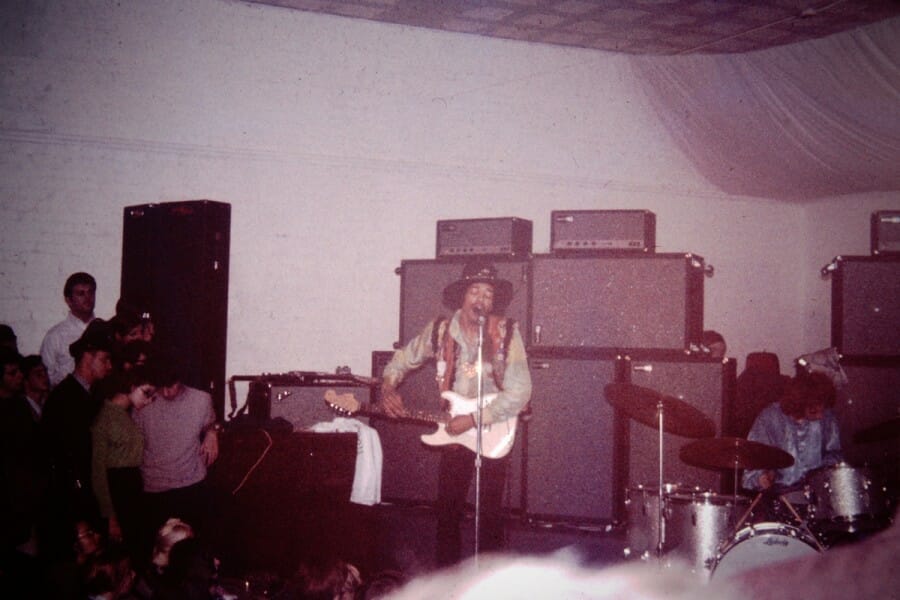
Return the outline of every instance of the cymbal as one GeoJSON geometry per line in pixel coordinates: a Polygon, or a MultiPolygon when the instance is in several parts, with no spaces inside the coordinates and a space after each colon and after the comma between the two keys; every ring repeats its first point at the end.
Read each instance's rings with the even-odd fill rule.
{"type": "Polygon", "coordinates": [[[794,458],[788,453],[778,448],[765,444],[734,437],[719,438],[699,440],[687,444],[682,447],[679,453],[681,460],[691,465],[714,469],[732,469],[736,468],[753,469],[779,469],[788,467],[794,464],[794,458]]]}
{"type": "Polygon", "coordinates": [[[898,416],[857,431],[853,436],[854,443],[867,443],[884,441],[894,439],[900,436],[900,416],[898,416]]]}
{"type": "Polygon", "coordinates": [[[658,409],[661,405],[663,412],[663,428],[665,432],[689,438],[707,438],[715,436],[715,424],[698,409],[684,401],[674,397],[662,395],[651,389],[624,383],[613,383],[605,386],[604,391],[607,401],[637,421],[655,429],[659,428],[658,409]]]}

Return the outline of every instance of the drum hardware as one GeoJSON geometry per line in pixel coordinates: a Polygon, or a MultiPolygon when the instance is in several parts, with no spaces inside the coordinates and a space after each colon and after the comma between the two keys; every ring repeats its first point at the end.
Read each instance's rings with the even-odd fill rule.
{"type": "Polygon", "coordinates": [[[662,556],[666,537],[664,513],[664,469],[663,436],[664,432],[691,438],[706,438],[715,436],[715,425],[709,418],[696,408],[684,401],[670,396],[665,396],[651,389],[625,383],[612,383],[605,386],[604,392],[608,402],[639,422],[658,430],[659,469],[658,482],[659,505],[657,511],[657,534],[656,553],[658,558],[662,556]]]}

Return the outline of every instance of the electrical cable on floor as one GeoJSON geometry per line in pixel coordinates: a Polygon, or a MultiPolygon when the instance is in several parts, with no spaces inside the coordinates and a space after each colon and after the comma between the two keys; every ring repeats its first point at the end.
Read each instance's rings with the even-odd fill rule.
{"type": "Polygon", "coordinates": [[[267,437],[267,445],[255,463],[250,467],[245,475],[236,488],[230,494],[235,495],[244,485],[250,476],[261,463],[273,445],[273,441],[269,433],[264,429],[258,429],[267,437]]]}

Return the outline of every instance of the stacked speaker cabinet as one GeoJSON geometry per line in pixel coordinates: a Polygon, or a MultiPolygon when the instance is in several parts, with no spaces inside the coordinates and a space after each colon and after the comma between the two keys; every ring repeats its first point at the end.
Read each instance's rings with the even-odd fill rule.
{"type": "Polygon", "coordinates": [[[703,326],[703,258],[690,254],[658,254],[640,255],[629,254],[584,257],[534,256],[531,263],[530,289],[531,325],[530,346],[544,350],[563,349],[587,349],[626,352],[637,351],[686,353],[698,347],[703,326]]]}
{"type": "Polygon", "coordinates": [[[178,361],[184,383],[211,393],[218,417],[222,418],[224,410],[226,341],[230,238],[230,204],[205,200],[131,206],[124,209],[121,291],[122,298],[150,312],[155,326],[157,347],[178,361]]]}
{"type": "MultiPolygon", "coordinates": [[[[624,356],[621,381],[651,389],[663,395],[675,397],[689,404],[711,419],[716,428],[716,435],[721,436],[730,418],[733,402],[736,374],[735,362],[732,358],[725,361],[707,358],[677,358],[635,359],[624,356]]],[[[657,484],[659,476],[659,436],[657,430],[631,419],[628,424],[629,433],[624,451],[628,484],[657,484]]],[[[695,467],[682,462],[679,457],[680,448],[694,440],[669,433],[663,435],[663,475],[666,483],[677,483],[720,491],[722,486],[722,472],[695,467]]]]}
{"type": "Polygon", "coordinates": [[[900,304],[900,256],[845,256],[834,259],[836,267],[832,274],[832,345],[846,358],[863,360],[900,363],[900,304]]]}
{"type": "MultiPolygon", "coordinates": [[[[400,333],[399,344],[403,345],[418,334],[429,321],[439,316],[450,316],[454,311],[442,304],[443,289],[449,284],[459,279],[465,263],[427,260],[404,260],[396,271],[400,276],[400,333]]],[[[496,260],[492,263],[496,267],[499,277],[511,282],[513,286],[513,298],[503,314],[517,321],[524,337],[528,329],[527,290],[528,264],[527,260],[496,260]]]]}
{"type": "Polygon", "coordinates": [[[837,402],[834,409],[841,432],[842,451],[846,460],[853,465],[865,465],[874,470],[879,477],[879,481],[888,484],[894,492],[894,498],[900,490],[900,444],[897,439],[898,421],[900,417],[900,364],[879,366],[847,364],[853,360],[844,360],[842,366],[847,379],[846,385],[839,390],[837,402]]]}
{"type": "Polygon", "coordinates": [[[612,407],[603,397],[604,386],[615,380],[617,367],[615,358],[574,358],[540,354],[529,356],[533,387],[530,418],[527,422],[525,474],[526,512],[532,517],[581,521],[613,521],[616,517],[616,492],[622,488],[621,479],[616,475],[622,471],[615,463],[616,454],[614,450],[621,433],[612,407]]]}
{"type": "MultiPolygon", "coordinates": [[[[379,433],[383,450],[382,495],[385,501],[406,504],[420,504],[431,505],[437,497],[440,449],[423,444],[420,435],[433,431],[435,427],[400,419],[374,418],[369,422],[379,433]]],[[[398,389],[408,410],[415,413],[436,414],[440,408],[438,386],[435,380],[436,371],[433,361],[414,371],[409,373],[398,389]]],[[[504,501],[504,507],[516,510],[522,508],[522,461],[524,429],[520,423],[517,428],[515,442],[509,456],[509,475],[504,501]]],[[[393,353],[388,351],[375,351],[372,356],[372,377],[380,377],[385,366],[390,360],[393,353]]],[[[469,501],[474,503],[474,484],[469,489],[469,501]]],[[[375,391],[375,402],[381,402],[380,391],[375,391]]]]}

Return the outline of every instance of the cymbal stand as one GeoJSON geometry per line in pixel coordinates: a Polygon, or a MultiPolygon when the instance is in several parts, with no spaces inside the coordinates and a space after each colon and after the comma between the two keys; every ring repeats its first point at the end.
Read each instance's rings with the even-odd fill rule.
{"type": "Polygon", "coordinates": [[[809,530],[804,519],[802,519],[793,506],[793,505],[783,494],[779,494],[778,498],[788,509],[797,521],[797,522],[809,535],[813,540],[815,544],[821,552],[825,551],[824,545],[822,546],[813,532],[809,530]]]}
{"type": "Polygon", "coordinates": [[[664,470],[664,454],[663,450],[664,436],[664,410],[661,398],[657,403],[658,429],[658,448],[659,450],[658,463],[659,470],[658,475],[658,510],[657,523],[658,527],[657,558],[662,557],[665,541],[664,500],[663,494],[664,488],[664,480],[663,476],[664,470]]]}

